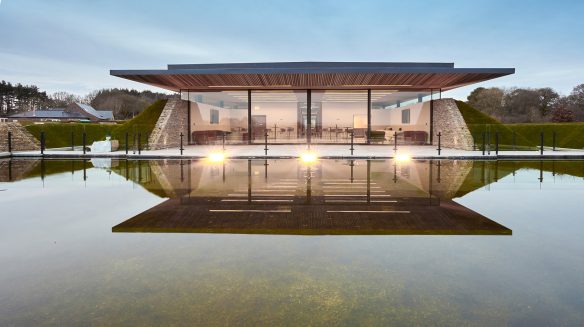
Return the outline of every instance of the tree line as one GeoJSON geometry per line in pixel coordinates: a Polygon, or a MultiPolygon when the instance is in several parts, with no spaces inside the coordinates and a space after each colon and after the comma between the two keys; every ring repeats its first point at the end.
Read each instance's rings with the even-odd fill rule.
{"type": "Polygon", "coordinates": [[[504,123],[527,123],[550,122],[565,122],[584,121],[584,83],[573,88],[572,92],[568,96],[563,96],[551,88],[486,88],[480,87],[473,90],[467,98],[467,103],[479,110],[495,118],[504,123]]]}
{"type": "Polygon", "coordinates": [[[6,117],[17,113],[36,110],[47,110],[66,107],[70,104],[75,102],[88,104],[98,110],[108,110],[113,111],[115,119],[128,119],[138,114],[152,103],[160,99],[166,99],[178,96],[169,94],[147,91],[140,91],[128,89],[103,89],[94,91],[84,96],[77,95],[66,92],[57,92],[52,94],[48,94],[44,91],[39,90],[38,86],[30,85],[14,84],[4,81],[0,81],[0,117],[6,117]]]}

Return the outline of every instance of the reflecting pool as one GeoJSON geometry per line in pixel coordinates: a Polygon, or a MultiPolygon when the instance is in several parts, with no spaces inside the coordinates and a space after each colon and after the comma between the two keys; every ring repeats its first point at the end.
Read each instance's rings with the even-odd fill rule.
{"type": "Polygon", "coordinates": [[[584,161],[576,161],[318,160],[307,164],[295,159],[206,161],[186,160],[139,161],[103,159],[81,160],[0,160],[0,325],[365,325],[413,324],[420,325],[584,325],[584,204],[584,161]]]}

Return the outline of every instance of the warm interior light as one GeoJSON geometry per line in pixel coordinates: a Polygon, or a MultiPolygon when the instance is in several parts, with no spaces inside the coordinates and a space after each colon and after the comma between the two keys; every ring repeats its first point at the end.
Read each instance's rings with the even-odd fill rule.
{"type": "Polygon", "coordinates": [[[306,164],[310,164],[316,162],[318,158],[317,154],[315,152],[309,151],[305,151],[307,152],[303,152],[300,157],[301,161],[306,164]]]}
{"type": "Polygon", "coordinates": [[[208,161],[211,163],[222,163],[225,159],[225,154],[222,152],[211,152],[207,157],[208,161]]]}
{"type": "Polygon", "coordinates": [[[395,156],[395,160],[399,162],[406,162],[411,160],[411,156],[407,154],[398,154],[395,156]]]}

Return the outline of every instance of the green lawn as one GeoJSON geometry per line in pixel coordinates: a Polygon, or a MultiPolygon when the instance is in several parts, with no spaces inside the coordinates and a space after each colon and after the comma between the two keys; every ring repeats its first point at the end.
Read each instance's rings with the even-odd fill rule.
{"type": "Polygon", "coordinates": [[[154,127],[166,103],[166,100],[159,100],[148,107],[141,113],[132,119],[122,124],[73,123],[59,123],[29,124],[24,127],[40,141],[41,130],[45,132],[45,137],[46,147],[51,148],[70,147],[72,143],[72,132],[75,145],[82,145],[82,133],[86,132],[86,144],[89,145],[95,141],[105,140],[105,137],[109,135],[120,141],[120,148],[125,144],[125,133],[129,133],[130,143],[134,135],[141,134],[142,144],[146,147],[148,138],[154,127]]]}

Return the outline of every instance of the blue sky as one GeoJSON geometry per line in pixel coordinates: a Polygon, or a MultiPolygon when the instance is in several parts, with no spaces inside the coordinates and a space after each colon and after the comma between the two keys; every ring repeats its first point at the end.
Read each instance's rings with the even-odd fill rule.
{"type": "MultiPolygon", "coordinates": [[[[399,61],[454,62],[457,67],[515,67],[516,75],[479,84],[485,86],[552,87],[564,94],[569,93],[574,85],[584,83],[584,45],[582,41],[584,1],[371,1],[220,1],[54,0],[0,0],[0,79],[37,85],[48,92],[65,91],[82,94],[101,87],[129,87],[144,89],[143,85],[109,76],[109,69],[128,69],[163,68],[170,63],[257,62],[270,61],[399,61]]],[[[475,86],[450,91],[449,96],[464,98],[475,86]]]]}

